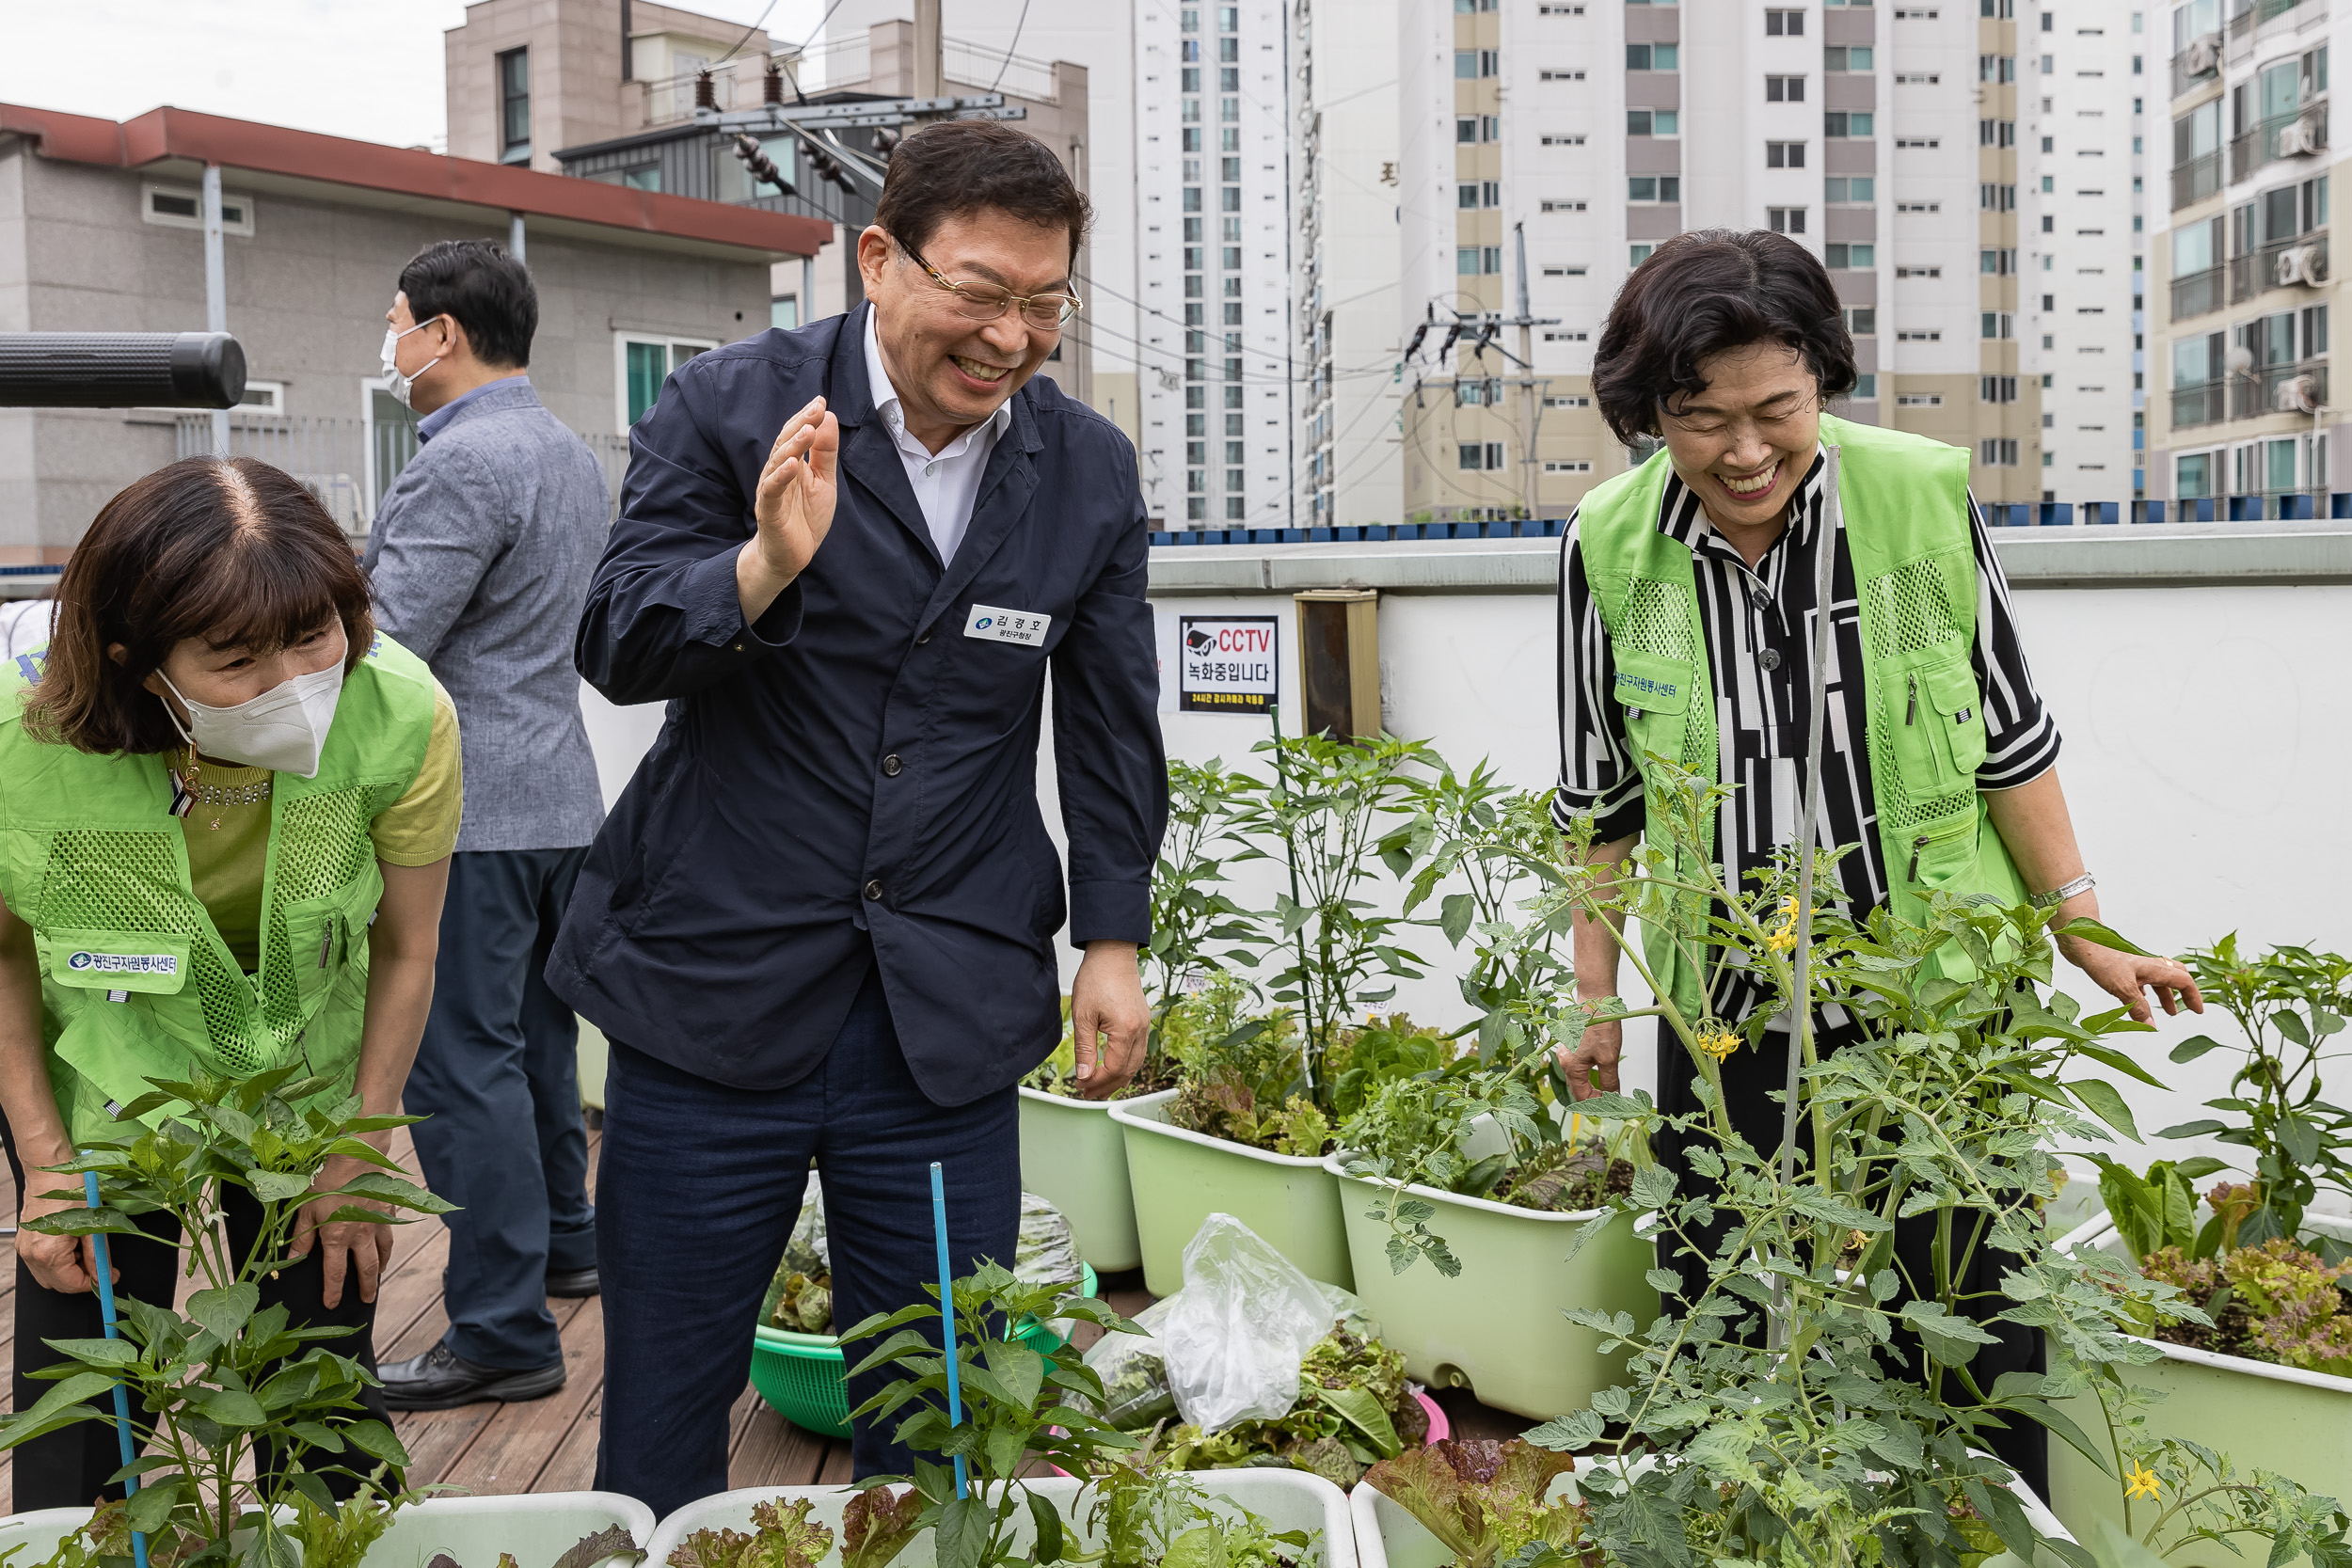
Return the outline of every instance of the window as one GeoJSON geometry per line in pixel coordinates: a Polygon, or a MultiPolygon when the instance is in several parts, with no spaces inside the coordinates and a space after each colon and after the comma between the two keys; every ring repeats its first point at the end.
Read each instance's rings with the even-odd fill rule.
{"type": "Polygon", "coordinates": [[[1895,80],[1898,85],[1940,85],[1940,72],[1909,72],[1897,74],[1895,80]]]}
{"type": "Polygon", "coordinates": [[[1895,210],[1900,214],[1931,214],[1940,213],[1940,202],[1931,201],[1916,201],[1907,202],[1898,201],[1895,210]]]}
{"type": "Polygon", "coordinates": [[[1628,135],[1631,136],[1673,136],[1678,135],[1678,110],[1629,109],[1628,113],[1628,135]]]}
{"type": "Polygon", "coordinates": [[[771,296],[771,325],[772,328],[785,329],[796,328],[800,324],[798,296],[793,294],[771,296]]]}
{"type": "Polygon", "coordinates": [[[1768,168],[1801,168],[1805,166],[1804,142],[1767,141],[1766,145],[1766,165],[1768,168]]]}
{"type": "Polygon", "coordinates": [[[2016,188],[2014,184],[1994,183],[1982,183],[1979,187],[1979,210],[1987,212],[2005,212],[2014,210],[2016,203],[2016,188]]]}
{"type": "Polygon", "coordinates": [[[2212,453],[2183,454],[2175,458],[2176,477],[2174,493],[2182,499],[2209,498],[2212,494],[2210,467],[2212,453]]]}
{"type": "Polygon", "coordinates": [[[1629,245],[1629,268],[1637,268],[1649,258],[1656,248],[1653,244],[1634,244],[1629,245]]]}
{"type": "Polygon", "coordinates": [[[1586,138],[1584,134],[1544,134],[1539,139],[1542,146],[1585,146],[1586,138]]]}
{"type": "Polygon", "coordinates": [[[1766,88],[1766,101],[1772,103],[1800,103],[1804,101],[1804,77],[1801,75],[1767,75],[1765,79],[1766,88]]]}
{"type": "Polygon", "coordinates": [[[1588,210],[1587,201],[1581,199],[1555,198],[1539,201],[1539,211],[1545,213],[1581,213],[1588,210]]]}
{"type": "Polygon", "coordinates": [[[1628,199],[1631,202],[1678,202],[1680,198],[1679,190],[1679,178],[1676,176],[1629,176],[1628,184],[1628,199]]]}
{"type": "MultiPolygon", "coordinates": [[[[154,182],[142,182],[142,219],[162,226],[201,230],[203,226],[201,192],[199,188],[154,182]]],[[[223,233],[249,237],[254,233],[252,200],[241,193],[224,192],[222,202],[223,233]]]]}
{"type": "Polygon", "coordinates": [[[1478,50],[1456,50],[1454,55],[1454,75],[1456,80],[1472,80],[1478,78],[1478,50]]]}
{"type": "Polygon", "coordinates": [[[714,341],[625,333],[615,335],[617,409],[624,430],[629,428],[654,405],[670,372],[698,354],[718,346],[714,341]]]}
{"type": "Polygon", "coordinates": [[[1765,32],[1768,37],[1799,37],[1804,33],[1805,11],[1793,9],[1766,9],[1765,14],[1765,32]]]}
{"type": "Polygon", "coordinates": [[[1833,270],[1867,270],[1874,267],[1874,245],[1860,244],[1833,244],[1824,245],[1824,265],[1833,270]]]}
{"type": "Polygon", "coordinates": [[[1475,144],[1478,139],[1478,120],[1476,117],[1458,117],[1456,120],[1456,144],[1475,144]]]}
{"type": "Polygon", "coordinates": [[[1874,177],[1831,177],[1824,181],[1825,199],[1830,205],[1850,204],[1867,204],[1874,201],[1874,177]]]}
{"type": "Polygon", "coordinates": [[[1941,336],[1940,329],[1910,329],[1898,331],[1896,340],[1899,342],[1925,341],[1940,341],[1941,336]]]}
{"type": "Polygon", "coordinates": [[[2013,18],[2013,0],[1979,0],[1979,17],[1985,19],[2009,20],[2013,18]]]}
{"type": "Polygon", "coordinates": [[[1539,80],[1545,82],[1580,82],[1586,79],[1586,72],[1580,69],[1545,69],[1538,71],[1539,80]]]}
{"type": "Polygon", "coordinates": [[[1772,231],[1789,234],[1801,234],[1806,231],[1804,207],[1769,207],[1768,212],[1768,225],[1772,231]]]}
{"type": "Polygon", "coordinates": [[[1984,375],[1979,377],[1979,400],[1988,404],[2014,404],[2018,399],[2018,378],[2014,375],[1984,375]]]}
{"type": "Polygon", "coordinates": [[[1458,464],[1461,470],[1471,471],[1484,470],[1500,471],[1506,467],[1502,442],[1465,442],[1458,448],[1458,464]]]}
{"type": "Polygon", "coordinates": [[[1873,135],[1873,115],[1869,113],[1837,111],[1824,115],[1825,135],[1832,139],[1848,137],[1866,138],[1873,135]]]}
{"type": "Polygon", "coordinates": [[[1538,4],[1537,14],[1541,16],[1581,16],[1585,14],[1585,7],[1581,4],[1538,4]]]}
{"type": "Polygon", "coordinates": [[[2010,313],[1988,311],[1980,314],[1980,338],[1987,341],[2007,340],[2013,336],[2013,317],[2010,313]]]}
{"type": "Polygon", "coordinates": [[[2017,272],[2015,248],[1980,248],[1979,257],[1979,271],[1981,275],[2009,276],[2017,272]]]}
{"type": "Polygon", "coordinates": [[[1899,8],[1893,13],[1897,21],[1914,20],[1937,20],[1940,16],[1940,10],[1935,8],[1899,8]]]}
{"type": "Polygon", "coordinates": [[[1871,48],[1861,46],[1828,46],[1824,51],[1825,70],[1832,72],[1868,71],[1873,69],[1873,52],[1871,48]]]}
{"type": "Polygon", "coordinates": [[[1856,374],[1853,389],[1850,395],[1852,400],[1859,402],[1875,401],[1879,395],[1874,372],[1856,374]]]}
{"type": "Polygon", "coordinates": [[[1941,407],[1943,400],[1940,394],[1899,394],[1894,401],[1898,407],[1941,407]]]}
{"type": "MultiPolygon", "coordinates": [[[[1940,138],[1898,137],[1893,145],[1899,150],[1931,150],[1940,148],[1940,138]]],[[[1926,210],[1940,210],[1932,204],[1926,210]]]]}
{"type": "Polygon", "coordinates": [[[1542,401],[1542,406],[1549,408],[1591,407],[1591,398],[1587,395],[1546,395],[1542,401]]]}
{"type": "Polygon", "coordinates": [[[2004,55],[1979,55],[1979,82],[1990,84],[2010,84],[2015,81],[2015,60],[2013,56],[2004,55]]]}
{"type": "Polygon", "coordinates": [[[1187,93],[1198,93],[1200,89],[1200,71],[1198,66],[1186,66],[1180,69],[1180,91],[1187,93]]]}
{"type": "MultiPolygon", "coordinates": [[[[1499,116],[1488,115],[1479,117],[1480,141],[1486,143],[1495,143],[1502,139],[1499,116]]],[[[1572,72],[1572,80],[1583,80],[1583,71],[1572,72]]]]}
{"type": "Polygon", "coordinates": [[[1846,309],[1843,312],[1850,334],[1856,337],[1876,336],[1875,308],[1853,307],[1846,309]]]}
{"type": "Polygon", "coordinates": [[[500,107],[501,162],[528,164],[532,156],[529,52],[526,47],[497,54],[495,63],[500,107]]]}
{"type": "Polygon", "coordinates": [[[1678,45],[1668,43],[1633,43],[1626,45],[1626,70],[1634,71],[1673,71],[1677,69],[1678,45]]]}
{"type": "MultiPolygon", "coordinates": [[[[2016,144],[2016,128],[2014,120],[1980,119],[1979,123],[1980,148],[2010,148],[2016,144]]],[[[2050,137],[2043,137],[2042,152],[2050,151],[2050,137]]]]}
{"type": "Polygon", "coordinates": [[[1933,278],[1942,277],[1942,270],[1940,264],[1915,265],[1899,265],[1895,270],[1895,275],[1899,279],[1919,277],[1933,278]]]}
{"type": "Polygon", "coordinates": [[[2017,467],[2019,442],[2013,438],[1985,438],[1979,444],[1979,463],[1987,467],[2017,467]]]}
{"type": "Polygon", "coordinates": [[[1581,329],[1562,329],[1560,330],[1547,330],[1543,335],[1543,341],[1549,342],[1581,342],[1589,341],[1589,331],[1581,329]]]}
{"type": "Polygon", "coordinates": [[[1589,460],[1546,460],[1542,465],[1544,473],[1588,473],[1592,471],[1592,466],[1589,460]]]}

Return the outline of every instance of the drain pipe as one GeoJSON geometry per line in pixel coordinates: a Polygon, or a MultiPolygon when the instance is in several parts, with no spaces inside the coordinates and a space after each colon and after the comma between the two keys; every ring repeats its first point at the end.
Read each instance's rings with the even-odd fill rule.
{"type": "MultiPolygon", "coordinates": [[[[202,179],[202,222],[207,331],[226,334],[225,271],[222,174],[218,164],[207,163],[202,179]]],[[[220,456],[229,452],[230,424],[228,409],[215,409],[210,416],[213,452],[220,456]]]]}

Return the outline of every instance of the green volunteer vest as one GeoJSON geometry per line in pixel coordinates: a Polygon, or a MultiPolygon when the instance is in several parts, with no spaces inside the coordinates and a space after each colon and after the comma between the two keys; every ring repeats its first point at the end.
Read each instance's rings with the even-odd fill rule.
{"type": "Polygon", "coordinates": [[[224,1075],[243,1077],[300,1062],[342,1085],[324,1098],[347,1096],[358,1067],[368,965],[368,928],[384,889],[368,827],[419,775],[431,734],[436,690],[425,664],[381,634],[345,681],[314,780],[281,772],[274,780],[258,974],[244,974],[191,888],[182,823],[169,813],[168,758],[159,755],[95,755],[25,735],[21,698],[40,670],[37,658],[19,658],[0,707],[0,898],[34,929],[42,981],[43,1032],[58,1107],[77,1143],[120,1133],[107,1107],[148,1093],[150,1078],[184,1079],[192,1063],[224,1075]]]}
{"type": "MultiPolygon", "coordinates": [[[[1859,600],[1867,700],[1867,747],[1880,838],[1896,915],[1919,921],[1931,891],[2022,902],[2027,894],[1976,786],[1975,772],[1985,757],[1985,727],[1973,663],[1978,582],[1966,500],[1969,453],[1923,436],[1823,417],[1820,439],[1841,449],[1838,490],[1859,600]]],[[[1691,551],[1656,526],[1670,466],[1662,450],[1644,464],[1596,487],[1578,509],[1579,547],[1615,658],[1615,689],[1640,768],[1655,752],[1708,780],[1722,778],[1712,675],[1701,626],[1691,551]]],[[[1701,976],[1658,931],[1645,931],[1645,956],[1688,1018],[1699,1017],[1701,976]]],[[[1647,792],[1646,835],[1656,845],[1669,842],[1653,790],[1647,792]]],[[[1704,853],[1715,852],[1710,816],[1704,853]]]]}

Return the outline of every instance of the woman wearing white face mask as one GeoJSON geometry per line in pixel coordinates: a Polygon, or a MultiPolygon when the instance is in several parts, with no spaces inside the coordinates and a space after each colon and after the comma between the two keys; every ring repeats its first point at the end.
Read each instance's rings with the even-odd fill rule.
{"type": "MultiPolygon", "coordinates": [[[[103,509],[65,570],[51,645],[0,671],[15,689],[0,695],[0,1096],[18,1193],[40,1195],[62,1183],[40,1174],[92,1139],[122,1134],[109,1109],[196,1067],[237,1077],[299,1063],[338,1082],[322,1101],[359,1094],[368,1116],[393,1114],[429,1008],[440,907],[461,808],[455,714],[421,662],[373,629],[366,584],[336,523],[291,475],[250,459],[188,459],[139,480],[103,509]]],[[[326,1203],[305,1212],[294,1244],[303,1259],[263,1286],[263,1302],[284,1302],[294,1322],[358,1329],[330,1347],[372,1364],[373,1302],[393,1234],[388,1227],[326,1222],[326,1203]]],[[[101,1332],[87,1243],[18,1231],[15,1408],[25,1408],[47,1386],[25,1375],[53,1357],[41,1341],[101,1332]]],[[[86,1421],[15,1449],[13,1498],[18,1509],[87,1504],[119,1463],[110,1425],[86,1421]]],[[[119,1243],[112,1250],[119,1292],[155,1303],[172,1299],[176,1234],[119,1243]]],[[[260,1211],[239,1191],[229,1204],[232,1243],[249,1245],[260,1211]]],[[[25,1218],[73,1205],[35,1196],[20,1201],[25,1218]]],[[[338,1160],[323,1180],[339,1185],[359,1167],[338,1160]]],[[[373,1389],[367,1413],[389,1419],[373,1389]]]]}

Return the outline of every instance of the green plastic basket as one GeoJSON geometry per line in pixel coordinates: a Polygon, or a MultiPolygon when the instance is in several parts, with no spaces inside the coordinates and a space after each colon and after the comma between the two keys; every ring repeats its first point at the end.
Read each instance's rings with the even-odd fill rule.
{"type": "MultiPolygon", "coordinates": [[[[846,1441],[850,1436],[846,1385],[846,1358],[834,1336],[787,1332],[763,1325],[755,1329],[750,1381],[768,1403],[789,1421],[813,1434],[846,1441]]],[[[1042,1351],[1057,1347],[1066,1341],[1049,1323],[1034,1323],[1019,1332],[1018,1338],[1042,1351]]],[[[1094,1297],[1099,1287],[1094,1269],[1082,1263],[1081,1295],[1094,1297]]]]}

